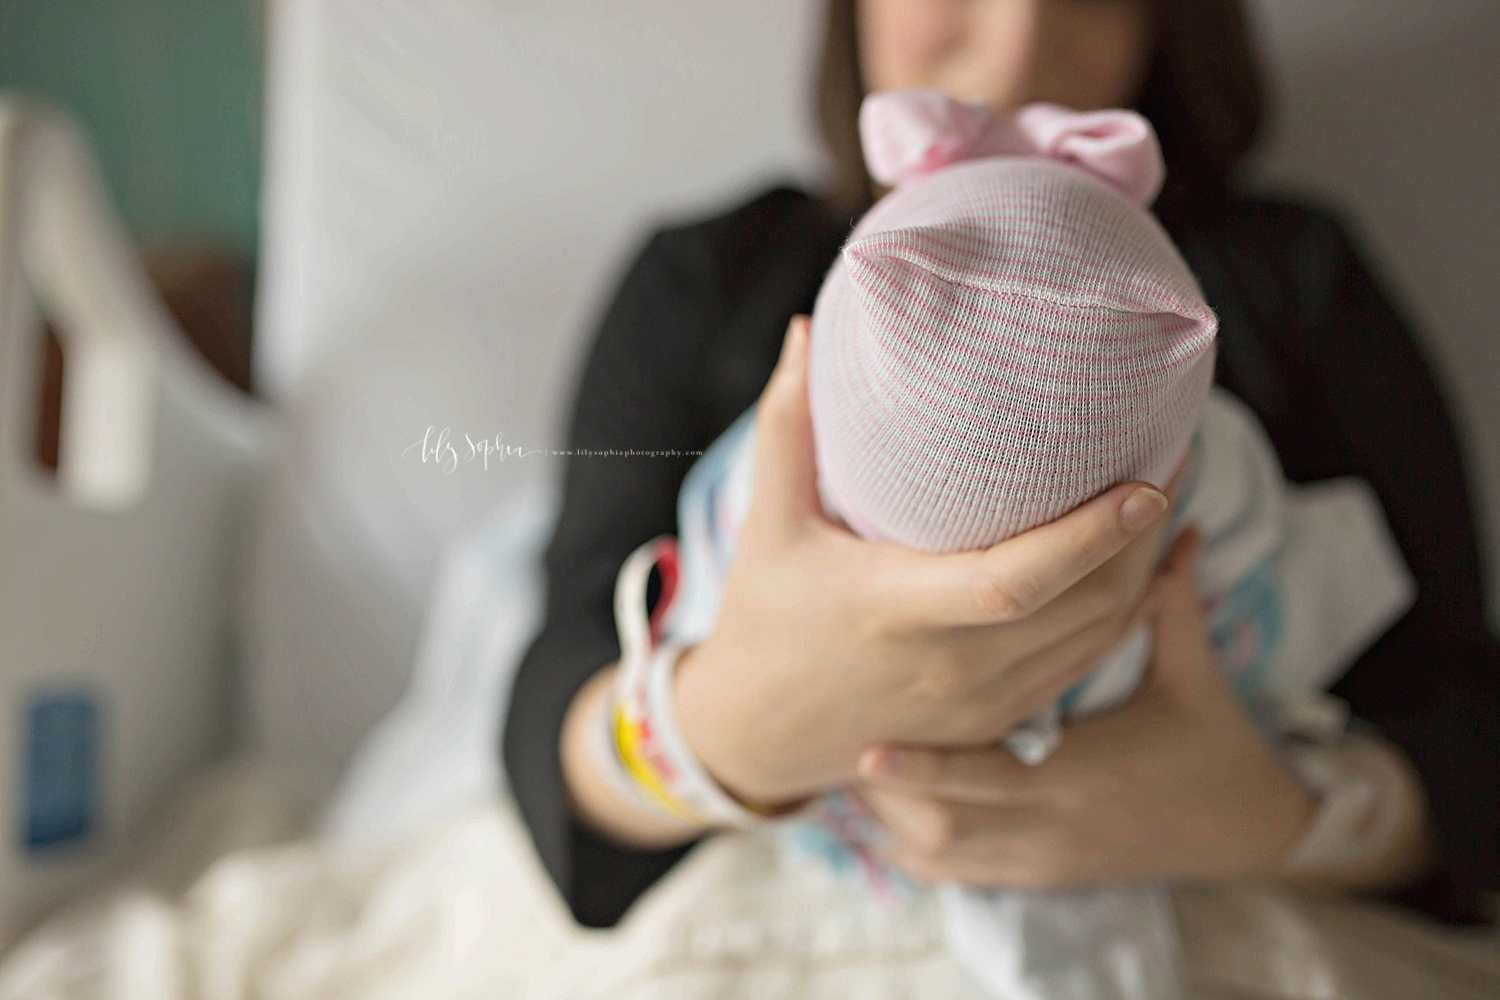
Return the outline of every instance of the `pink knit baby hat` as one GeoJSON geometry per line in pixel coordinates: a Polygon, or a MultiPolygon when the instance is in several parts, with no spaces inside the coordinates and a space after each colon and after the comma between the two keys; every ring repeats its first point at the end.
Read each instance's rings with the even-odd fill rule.
{"type": "Polygon", "coordinates": [[[895,188],[860,221],[819,293],[813,317],[809,385],[822,505],[862,536],[939,553],[980,549],[1055,518],[1118,482],[1141,479],[1163,487],[1186,453],[1211,383],[1217,322],[1187,265],[1147,208],[1160,189],[1165,171],[1155,134],[1143,117],[1128,111],[1078,113],[1043,104],[1004,117],[927,90],[872,94],[863,105],[860,125],[870,175],[895,188]]]}

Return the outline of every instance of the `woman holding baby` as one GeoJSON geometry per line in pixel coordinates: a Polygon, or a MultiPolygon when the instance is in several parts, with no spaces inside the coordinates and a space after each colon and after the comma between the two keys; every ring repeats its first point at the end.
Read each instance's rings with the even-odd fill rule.
{"type": "MultiPolygon", "coordinates": [[[[820,125],[839,172],[823,197],[778,188],[720,217],[657,234],[629,271],[601,327],[581,382],[569,448],[702,451],[746,409],[756,406],[754,493],[713,632],[677,663],[675,698],[684,737],[709,776],[738,803],[774,815],[831,789],[851,787],[892,837],[886,860],[915,879],[1044,890],[1138,879],[1207,882],[1280,879],[1349,893],[1378,894],[1447,921],[1479,920],[1484,894],[1500,890],[1500,651],[1484,625],[1474,527],[1453,430],[1418,348],[1336,225],[1320,213],[1236,194],[1233,171],[1256,137],[1262,110],[1254,53],[1238,0],[830,0],[818,91],[820,125]],[[1008,113],[1040,100],[1080,110],[1135,107],[1156,127],[1168,174],[1155,210],[1219,318],[1217,381],[1254,411],[1293,482],[1357,475],[1372,487],[1417,588],[1413,606],[1332,687],[1364,730],[1332,750],[1349,772],[1373,777],[1388,828],[1378,848],[1289,872],[1287,859],[1326,817],[1322,795],[1288,770],[1219,674],[1194,585],[1198,538],[1164,536],[1177,484],[1118,483],[1059,518],[985,549],[941,555],[867,541],[826,517],[819,502],[808,392],[808,321],[815,295],[854,223],[882,193],[867,174],[856,123],[866,93],[921,87],[1008,113]],[[1146,621],[1154,635],[1147,678],[1123,707],[1073,724],[1052,756],[1031,768],[994,740],[1069,688],[1146,621]]],[[[569,462],[562,514],[548,552],[547,620],[518,673],[504,744],[511,784],[542,860],[579,923],[607,927],[707,834],[642,809],[597,773],[589,728],[614,681],[616,572],[641,542],[673,532],[689,458],[569,462]]]]}

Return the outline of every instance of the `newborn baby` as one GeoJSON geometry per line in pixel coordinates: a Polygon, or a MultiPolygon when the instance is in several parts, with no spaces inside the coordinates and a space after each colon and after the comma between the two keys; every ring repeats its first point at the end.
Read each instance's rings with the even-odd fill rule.
{"type": "MultiPolygon", "coordinates": [[[[1343,723],[1314,698],[1409,604],[1412,588],[1369,489],[1351,481],[1302,492],[1284,484],[1274,453],[1248,410],[1212,385],[1217,324],[1186,264],[1148,209],[1165,179],[1161,153],[1149,123],[1130,111],[1079,114],[1039,104],[1007,118],[924,90],[872,95],[862,109],[861,128],[870,175],[894,189],[859,222],[822,287],[812,319],[809,383],[820,497],[825,511],[862,537],[937,553],[985,548],[1057,517],[1119,482],[1180,483],[1171,531],[1193,524],[1205,537],[1199,584],[1221,663],[1268,733],[1343,723]]],[[[1175,991],[1171,922],[1161,890],[1145,887],[1050,893],[942,888],[947,939],[956,955],[995,997],[1171,996],[1175,991]]],[[[685,646],[710,633],[751,493],[754,410],[741,417],[692,468],[679,499],[679,576],[656,612],[666,638],[685,646]]],[[[1004,737],[1008,746],[1027,763],[1042,763],[1062,736],[1066,720],[1106,709],[1131,695],[1146,670],[1150,639],[1144,628],[1051,707],[1004,737]]],[[[873,886],[892,881],[873,853],[882,835],[852,795],[837,793],[785,824],[787,849],[863,872],[873,886]]]]}
{"type": "MultiPolygon", "coordinates": [[[[813,316],[809,387],[823,507],[861,536],[937,553],[984,548],[1059,516],[1115,483],[1139,479],[1161,487],[1182,467],[1212,382],[1216,320],[1167,235],[1144,208],[1160,189],[1165,172],[1154,134],[1145,119],[1124,111],[1081,115],[1042,105],[1005,119],[931,91],[874,95],[863,107],[861,123],[871,176],[897,188],[861,220],[821,290],[813,316]]],[[[685,598],[674,611],[674,635],[683,636],[712,625],[719,584],[748,505],[753,415],[745,414],[690,476],[680,517],[685,598]],[[693,498],[714,492],[702,508],[693,498]]],[[[1022,759],[1039,762],[1057,742],[1056,712],[1048,712],[1009,738],[1022,759]]],[[[1138,639],[1099,674],[1100,684],[1119,694],[1135,685],[1146,646],[1138,639]]],[[[1084,704],[1102,708],[1102,692],[1084,704]]]]}

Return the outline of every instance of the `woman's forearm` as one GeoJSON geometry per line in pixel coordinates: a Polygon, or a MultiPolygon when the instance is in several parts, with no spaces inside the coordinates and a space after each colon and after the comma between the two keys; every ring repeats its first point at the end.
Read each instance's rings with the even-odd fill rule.
{"type": "Polygon", "coordinates": [[[615,676],[615,665],[611,664],[594,675],[575,696],[566,715],[561,735],[561,758],[564,777],[575,814],[582,821],[613,841],[642,849],[663,849],[688,843],[703,834],[703,829],[666,819],[623,796],[612,782],[599,772],[599,756],[594,747],[604,700],[609,697],[615,676]]]}

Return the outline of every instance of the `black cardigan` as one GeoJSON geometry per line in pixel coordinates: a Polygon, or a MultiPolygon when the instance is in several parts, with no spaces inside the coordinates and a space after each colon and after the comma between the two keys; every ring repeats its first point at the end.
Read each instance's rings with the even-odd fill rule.
{"type": "MultiPolygon", "coordinates": [[[[1333,691],[1408,753],[1423,778],[1443,858],[1436,872],[1400,900],[1447,921],[1475,920],[1479,893],[1500,889],[1500,652],[1484,621],[1478,548],[1454,431],[1424,358],[1335,223],[1318,213],[1284,204],[1243,200],[1230,204],[1207,224],[1170,229],[1221,320],[1218,380],[1260,416],[1293,482],[1356,474],[1374,487],[1420,591],[1414,608],[1355,665],[1333,691]]],[[[850,226],[809,195],[781,187],[715,219],[657,233],[629,269],[596,337],[578,392],[568,448],[702,451],[757,398],[770,375],[790,316],[808,312],[850,226]]],[[[690,457],[576,457],[568,460],[562,513],[546,556],[546,621],[518,670],[502,745],[511,785],[541,858],[580,924],[607,927],[687,850],[637,852],[606,842],[572,820],[560,764],[558,738],[567,705],[586,679],[619,655],[611,611],[614,576],[632,549],[656,535],[674,532],[677,491],[694,458],[690,457]]]]}

